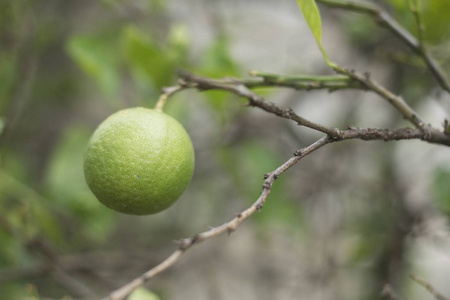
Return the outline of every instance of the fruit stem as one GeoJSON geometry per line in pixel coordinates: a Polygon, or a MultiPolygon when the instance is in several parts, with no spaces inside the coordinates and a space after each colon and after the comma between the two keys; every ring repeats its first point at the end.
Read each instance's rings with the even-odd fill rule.
{"type": "Polygon", "coordinates": [[[168,95],[166,93],[162,93],[157,102],[155,108],[156,112],[157,111],[163,112],[162,111],[167,99],[168,99],[168,95]]]}

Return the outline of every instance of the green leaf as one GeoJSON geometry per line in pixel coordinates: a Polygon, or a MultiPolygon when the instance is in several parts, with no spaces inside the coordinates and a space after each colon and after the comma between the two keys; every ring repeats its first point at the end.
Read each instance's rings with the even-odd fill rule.
{"type": "MultiPolygon", "coordinates": [[[[218,78],[223,77],[236,77],[240,75],[241,71],[238,64],[233,59],[229,50],[230,46],[228,38],[223,35],[217,38],[212,44],[208,46],[202,54],[202,59],[196,71],[201,74],[210,77],[218,78]]],[[[222,91],[209,91],[204,95],[207,99],[206,103],[220,115],[221,120],[225,120],[225,115],[230,111],[229,107],[233,104],[230,100],[231,95],[222,91]]]]}
{"type": "Polygon", "coordinates": [[[95,241],[101,241],[107,238],[110,230],[114,224],[114,213],[110,210],[104,207],[95,197],[89,189],[85,180],[83,168],[84,154],[91,132],[82,125],[74,124],[65,129],[62,133],[61,137],[55,147],[49,162],[45,178],[46,190],[46,194],[55,206],[69,213],[81,223],[77,229],[77,233],[95,241]]]}
{"type": "Polygon", "coordinates": [[[141,90],[144,98],[156,98],[163,86],[172,85],[175,73],[175,65],[168,54],[169,49],[162,45],[148,33],[143,31],[135,26],[126,26],[122,32],[122,48],[127,64],[134,79],[138,86],[141,90]]]}
{"type": "Polygon", "coordinates": [[[297,3],[304,16],[305,19],[310,29],[313,34],[326,62],[330,67],[335,66],[329,59],[327,54],[324,49],[322,45],[322,37],[321,20],[320,13],[316,4],[314,0],[297,0],[297,3]]]}
{"type": "Polygon", "coordinates": [[[108,99],[116,99],[120,83],[120,77],[118,67],[118,57],[116,41],[109,39],[107,35],[101,35],[99,36],[76,36],[71,38],[67,45],[67,50],[70,55],[81,68],[85,72],[94,79],[94,80],[99,86],[101,90],[108,99]]]}
{"type": "Polygon", "coordinates": [[[411,13],[411,4],[417,7],[419,11],[421,20],[425,29],[424,38],[427,44],[438,44],[444,42],[449,39],[448,30],[450,23],[449,13],[450,9],[450,1],[431,1],[409,0],[410,1],[402,0],[383,0],[390,4],[394,9],[394,17],[408,30],[413,33],[417,33],[417,25],[411,13]]]}

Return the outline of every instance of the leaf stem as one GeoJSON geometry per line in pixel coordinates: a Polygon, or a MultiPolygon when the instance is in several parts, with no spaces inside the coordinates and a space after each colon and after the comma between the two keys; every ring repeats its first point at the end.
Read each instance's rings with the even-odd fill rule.
{"type": "Polygon", "coordinates": [[[285,76],[271,73],[266,73],[254,70],[249,72],[250,76],[261,77],[265,80],[276,83],[288,83],[305,81],[312,82],[310,81],[317,82],[350,82],[351,78],[347,76],[340,75],[326,76],[302,75],[289,76],[285,76]]]}
{"type": "Polygon", "coordinates": [[[181,90],[187,88],[181,85],[175,85],[177,86],[164,87],[162,90],[162,92],[155,106],[155,110],[158,111],[162,112],[163,110],[163,108],[168,98],[181,90]]]}
{"type": "Polygon", "coordinates": [[[157,111],[163,112],[162,111],[164,106],[168,98],[168,95],[166,93],[162,93],[159,98],[156,104],[155,109],[157,111]]]}

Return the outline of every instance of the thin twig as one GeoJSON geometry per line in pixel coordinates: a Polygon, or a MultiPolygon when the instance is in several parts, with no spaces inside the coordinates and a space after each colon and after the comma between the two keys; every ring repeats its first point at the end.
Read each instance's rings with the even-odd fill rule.
{"type": "Polygon", "coordinates": [[[348,139],[379,140],[384,140],[386,141],[404,139],[421,139],[431,143],[450,146],[450,136],[443,131],[433,128],[424,122],[415,111],[413,111],[401,97],[395,95],[374,81],[370,80],[369,76],[366,76],[340,68],[339,71],[346,72],[353,80],[357,80],[367,88],[376,92],[395,106],[405,117],[413,122],[419,129],[414,129],[408,128],[395,130],[383,129],[358,129],[353,127],[351,131],[343,131],[337,128],[329,127],[307,120],[293,112],[291,108],[282,108],[271,102],[267,101],[261,96],[249,90],[245,82],[237,79],[211,79],[194,75],[184,71],[179,73],[182,78],[182,84],[189,88],[196,88],[202,91],[205,90],[217,89],[231,92],[235,94],[248,99],[249,105],[258,107],[268,112],[284,118],[294,120],[300,125],[328,134],[335,140],[348,139]]]}
{"type": "Polygon", "coordinates": [[[155,110],[160,111],[162,111],[165,104],[168,98],[174,94],[184,89],[183,88],[181,85],[180,85],[176,85],[178,86],[164,87],[162,90],[162,92],[156,104],[155,109],[155,110]]]}
{"type": "Polygon", "coordinates": [[[428,68],[442,88],[448,92],[450,92],[450,82],[441,68],[434,58],[411,33],[405,29],[385,11],[375,4],[356,2],[357,1],[339,0],[316,0],[316,1],[332,7],[368,14],[376,21],[390,31],[406,44],[411,49],[424,60],[428,68]]]}
{"type": "Polygon", "coordinates": [[[277,74],[260,72],[261,71],[250,71],[249,74],[255,77],[259,77],[263,80],[251,80],[245,79],[240,81],[249,88],[279,86],[277,87],[289,87],[299,90],[326,89],[331,92],[336,90],[347,89],[361,89],[364,87],[358,82],[353,80],[347,76],[328,76],[306,75],[285,76],[277,74]]]}
{"type": "Polygon", "coordinates": [[[349,127],[348,130],[340,130],[340,138],[343,140],[354,139],[358,139],[368,141],[380,140],[387,141],[393,141],[415,139],[420,139],[426,141],[430,143],[438,144],[450,146],[450,137],[444,133],[433,128],[426,132],[421,129],[406,128],[392,129],[364,128],[349,127]]]}
{"type": "Polygon", "coordinates": [[[411,279],[428,290],[437,300],[450,300],[450,298],[448,298],[444,296],[438,291],[429,283],[425,280],[421,278],[414,275],[410,275],[411,279]]]}
{"type": "Polygon", "coordinates": [[[353,70],[349,70],[335,65],[334,70],[340,74],[344,74],[361,83],[368,89],[376,93],[388,101],[392,105],[407,119],[413,123],[416,127],[426,129],[428,124],[405,102],[401,96],[397,96],[377,82],[371,79],[369,73],[361,74],[353,70]]]}
{"type": "Polygon", "coordinates": [[[251,91],[242,83],[238,81],[230,80],[228,82],[208,79],[209,78],[201,77],[184,71],[178,73],[185,83],[200,90],[205,90],[218,89],[231,92],[239,96],[247,98],[249,105],[258,107],[268,112],[274,113],[277,116],[295,121],[299,125],[307,127],[327,134],[335,138],[339,138],[339,129],[333,128],[316,123],[306,119],[298,115],[290,108],[282,108],[271,102],[267,101],[261,96],[251,91]]]}
{"type": "Polygon", "coordinates": [[[425,31],[423,22],[422,21],[420,14],[419,3],[417,0],[409,0],[410,10],[415,20],[417,28],[417,33],[419,45],[422,48],[426,47],[425,46],[424,39],[424,31],[425,31]]]}
{"type": "MultiPolygon", "coordinates": [[[[231,234],[245,220],[257,211],[261,210],[271,191],[274,181],[282,174],[297,163],[302,158],[329,143],[350,139],[373,140],[382,140],[387,141],[407,139],[421,139],[436,143],[450,145],[450,138],[443,132],[437,132],[431,131],[431,135],[420,129],[405,128],[392,130],[386,129],[357,128],[351,127],[342,131],[336,128],[325,127],[315,123],[311,126],[308,121],[300,125],[307,124],[311,128],[321,131],[327,134],[312,144],[295,152],[291,158],[272,172],[265,174],[262,192],[257,200],[248,208],[229,221],[217,227],[213,227],[206,231],[180,241],[178,249],[158,265],[113,292],[102,300],[123,300],[135,290],[146,282],[176,263],[186,250],[201,242],[224,233],[231,234]]],[[[269,112],[288,119],[299,120],[298,123],[306,121],[298,116],[289,109],[283,109],[270,102],[265,101],[262,97],[249,90],[243,83],[233,79],[225,80],[210,79],[198,76],[185,72],[180,72],[180,87],[175,90],[194,88],[201,90],[219,89],[231,92],[248,99],[250,105],[259,107],[269,112]]]]}
{"type": "Polygon", "coordinates": [[[258,199],[248,208],[229,221],[217,227],[213,227],[206,231],[195,235],[189,238],[184,239],[179,242],[179,248],[162,262],[156,266],[115,291],[102,300],[123,300],[136,289],[149,280],[168,268],[175,264],[185,251],[197,244],[208,239],[219,235],[225,233],[231,234],[242,222],[256,212],[261,210],[266,200],[270,193],[273,183],[278,177],[304,157],[332,141],[328,136],[324,136],[309,146],[295,152],[294,156],[292,157],[275,170],[265,175],[265,180],[263,184],[263,189],[258,199]]]}
{"type": "MultiPolygon", "coordinates": [[[[102,300],[120,300],[124,299],[132,292],[146,282],[175,264],[185,251],[197,244],[201,242],[224,233],[231,234],[245,220],[257,211],[261,210],[269,195],[273,184],[276,179],[300,160],[314,151],[330,143],[338,141],[327,135],[321,138],[309,146],[296,151],[292,157],[275,170],[269,173],[265,174],[265,180],[263,184],[263,189],[258,199],[248,208],[240,213],[233,219],[217,227],[213,227],[206,231],[185,239],[179,241],[179,248],[162,262],[156,266],[115,291],[102,300]]],[[[362,128],[350,128],[341,132],[341,140],[353,139],[370,140],[381,140],[388,141],[410,139],[423,139],[425,134],[419,129],[404,128],[395,130],[362,128]]]]}
{"type": "Polygon", "coordinates": [[[319,83],[332,82],[348,83],[352,81],[348,76],[336,75],[331,76],[323,75],[322,76],[316,75],[302,75],[284,76],[272,73],[269,73],[253,70],[249,72],[249,75],[256,77],[262,77],[265,81],[270,82],[279,83],[302,82],[306,81],[307,82],[315,82],[319,83]]]}

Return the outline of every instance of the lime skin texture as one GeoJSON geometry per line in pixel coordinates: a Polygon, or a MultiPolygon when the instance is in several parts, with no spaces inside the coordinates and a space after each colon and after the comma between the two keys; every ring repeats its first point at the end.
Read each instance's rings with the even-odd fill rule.
{"type": "Polygon", "coordinates": [[[87,184],[98,200],[106,206],[121,213],[136,215],[155,214],[171,206],[181,195],[190,183],[194,168],[194,150],[189,136],[181,124],[171,117],[160,111],[139,107],[121,110],[113,114],[100,124],[89,141],[84,160],[84,171],[87,184]]]}

